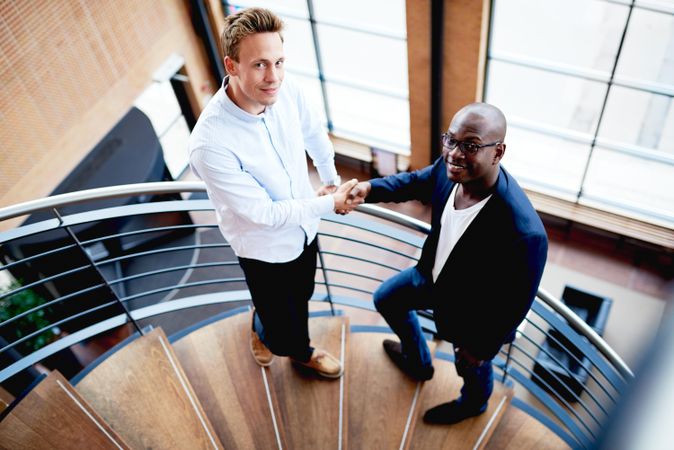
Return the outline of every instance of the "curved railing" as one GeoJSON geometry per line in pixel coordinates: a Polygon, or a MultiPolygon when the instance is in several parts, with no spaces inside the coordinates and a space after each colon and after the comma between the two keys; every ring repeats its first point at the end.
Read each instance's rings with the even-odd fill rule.
{"type": "MultiPolygon", "coordinates": [[[[55,368],[70,348],[130,322],[139,332],[145,324],[160,322],[165,315],[190,308],[250,301],[238,260],[218,230],[201,182],[163,182],[110,187],[61,195],[0,209],[0,221],[28,215],[24,225],[0,233],[1,272],[22,281],[0,294],[0,302],[8,309],[21,307],[0,324],[0,384],[16,388],[40,365],[55,368]],[[97,208],[97,201],[118,199],[114,207],[97,208]],[[196,199],[183,198],[180,194],[198,193],[196,199]]],[[[540,288],[535,303],[513,342],[504,346],[494,362],[500,380],[515,387],[513,404],[537,418],[573,447],[591,447],[617,400],[633,376],[629,368],[599,335],[560,301],[540,288]],[[553,371],[540,365],[542,356],[558,368],[553,371]],[[545,342],[554,342],[556,351],[552,352],[545,342]]],[[[348,216],[329,215],[322,221],[319,234],[320,251],[315,300],[373,311],[372,293],[383,280],[416,262],[430,225],[375,205],[364,205],[348,216]]],[[[422,324],[429,333],[435,332],[431,311],[421,311],[422,324]]]]}

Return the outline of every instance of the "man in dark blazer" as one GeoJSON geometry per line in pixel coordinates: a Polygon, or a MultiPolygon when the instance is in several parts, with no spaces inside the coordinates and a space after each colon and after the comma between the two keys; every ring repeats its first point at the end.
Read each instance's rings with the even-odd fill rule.
{"type": "Polygon", "coordinates": [[[493,388],[492,360],[504,343],[509,341],[533,302],[544,268],[547,252],[547,237],[541,220],[517,182],[499,163],[505,152],[506,119],[498,108],[484,103],[472,103],[457,112],[443,138],[443,155],[432,165],[420,170],[359,183],[350,193],[353,202],[401,202],[415,199],[432,205],[431,231],[425,242],[418,264],[386,280],[374,294],[374,304],[401,341],[385,340],[383,344],[387,354],[400,369],[415,379],[426,380],[433,376],[432,357],[421,330],[416,313],[416,309],[432,309],[439,337],[453,343],[457,373],[465,380],[459,399],[433,407],[425,413],[424,420],[431,423],[453,423],[484,412],[493,388]]]}

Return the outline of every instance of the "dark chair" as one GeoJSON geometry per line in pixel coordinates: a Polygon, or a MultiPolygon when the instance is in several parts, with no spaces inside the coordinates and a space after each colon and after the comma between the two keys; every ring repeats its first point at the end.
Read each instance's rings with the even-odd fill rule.
{"type": "MultiPolygon", "coordinates": [[[[591,365],[589,358],[583,356],[582,352],[552,324],[549,335],[544,342],[536,358],[532,379],[544,388],[555,391],[567,401],[575,402],[581,394],[589,376],[591,365]]],[[[612,303],[612,299],[584,291],[567,285],[563,292],[561,300],[577,315],[583,320],[601,337],[604,332],[612,303]]],[[[589,344],[586,339],[582,338],[583,343],[589,344]]]]}

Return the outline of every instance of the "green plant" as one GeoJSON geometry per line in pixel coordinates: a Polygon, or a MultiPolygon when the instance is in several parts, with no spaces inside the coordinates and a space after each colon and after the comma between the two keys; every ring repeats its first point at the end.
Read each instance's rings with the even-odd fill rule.
{"type": "MultiPolygon", "coordinates": [[[[52,340],[57,331],[55,328],[51,328],[49,317],[52,310],[48,307],[37,310],[18,319],[2,329],[2,335],[8,342],[12,342],[39,330],[45,331],[17,345],[17,350],[22,353],[27,354],[42,348],[52,340]]],[[[0,300],[0,323],[45,303],[47,301],[29,288],[0,300]]],[[[1,295],[15,290],[23,286],[20,282],[14,281],[7,287],[0,290],[1,295]]]]}

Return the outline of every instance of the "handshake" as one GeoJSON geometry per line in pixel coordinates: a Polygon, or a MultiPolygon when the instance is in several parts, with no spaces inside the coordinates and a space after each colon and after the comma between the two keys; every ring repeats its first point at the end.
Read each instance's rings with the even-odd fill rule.
{"type": "Polygon", "coordinates": [[[332,195],[334,200],[334,211],[338,214],[345,215],[351,212],[359,205],[364,203],[365,199],[370,192],[371,186],[369,182],[360,182],[356,179],[352,179],[339,186],[323,186],[317,190],[317,196],[332,195]]]}

